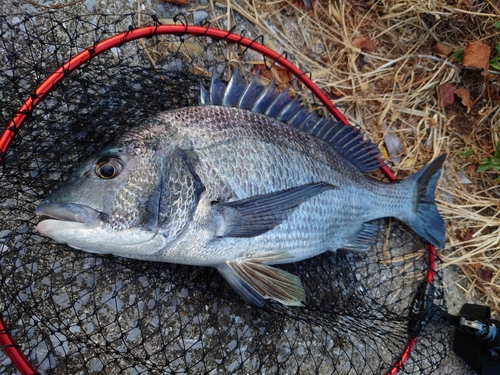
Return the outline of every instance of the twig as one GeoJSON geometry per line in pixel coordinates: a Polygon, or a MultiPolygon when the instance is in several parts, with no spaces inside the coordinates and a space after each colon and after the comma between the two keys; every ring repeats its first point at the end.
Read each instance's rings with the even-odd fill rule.
{"type": "Polygon", "coordinates": [[[368,76],[379,72],[400,61],[407,59],[416,57],[418,58],[422,58],[431,59],[436,61],[441,62],[450,67],[460,72],[461,68],[441,58],[432,55],[414,54],[412,55],[405,55],[390,61],[382,65],[376,69],[372,71],[364,74],[368,76]]]}
{"type": "Polygon", "coordinates": [[[27,3],[36,7],[39,7],[49,9],[59,9],[64,8],[70,6],[76,5],[76,4],[85,1],[83,0],[76,0],[67,4],[63,4],[43,5],[30,0],[21,0],[27,3]]]}
{"type": "MultiPolygon", "coordinates": [[[[155,61],[148,50],[147,46],[146,46],[143,38],[142,37],[139,41],[152,65],[153,68],[156,69],[156,63],[155,61]]],[[[138,15],[137,13],[138,19],[138,25],[139,27],[142,25],[141,14],[142,16],[141,8],[141,4],[140,0],[137,0],[138,10],[138,15]]]]}

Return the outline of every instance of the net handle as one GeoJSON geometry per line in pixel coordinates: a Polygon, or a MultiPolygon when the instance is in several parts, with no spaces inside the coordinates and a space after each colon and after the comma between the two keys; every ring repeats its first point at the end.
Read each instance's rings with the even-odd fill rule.
{"type": "MultiPolygon", "coordinates": [[[[418,337],[410,335],[408,338],[404,348],[399,358],[385,374],[386,375],[397,375],[402,368],[405,363],[410,357],[412,351],[417,342],[418,337]]],[[[427,245],[428,251],[428,256],[427,261],[428,267],[425,282],[431,285],[434,283],[434,279],[437,265],[437,255],[435,247],[430,243],[427,245]]]]}
{"type": "Polygon", "coordinates": [[[34,368],[26,358],[10,334],[2,317],[0,317],[0,346],[4,351],[7,356],[8,356],[16,368],[22,375],[33,375],[38,374],[34,368]]]}
{"type": "MultiPolygon", "coordinates": [[[[39,85],[34,92],[24,101],[7,126],[0,138],[0,163],[4,162],[7,149],[24,122],[44,97],[62,80],[73,71],[94,57],[114,47],[118,47],[127,42],[143,38],[161,35],[180,35],[203,36],[221,40],[231,43],[235,43],[255,51],[272,60],[295,75],[322,103],[335,118],[347,126],[348,121],[306,74],[280,54],[255,41],[230,32],[201,26],[179,25],[157,25],[137,28],[119,34],[99,42],[79,53],[58,68],[39,85]]],[[[14,351],[14,358],[9,355],[10,351],[5,351],[23,375],[30,375],[35,373],[32,367],[20,351],[14,351]],[[28,372],[22,372],[24,368],[28,372]]],[[[387,373],[392,375],[397,373],[409,356],[417,338],[410,336],[400,358],[387,373]]],[[[432,283],[434,278],[436,266],[436,255],[434,246],[428,244],[429,258],[426,278],[428,282],[432,283]]],[[[387,166],[383,165],[379,170],[392,182],[398,180],[387,166]]],[[[0,338],[10,336],[2,323],[0,338]]]]}

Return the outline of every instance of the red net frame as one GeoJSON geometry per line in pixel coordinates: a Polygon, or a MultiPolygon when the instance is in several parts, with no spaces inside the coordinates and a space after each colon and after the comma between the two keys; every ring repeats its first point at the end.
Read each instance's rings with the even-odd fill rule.
{"type": "MultiPolygon", "coordinates": [[[[76,55],[58,68],[39,85],[33,93],[25,100],[3,132],[0,138],[0,162],[4,162],[6,153],[17,132],[31,113],[50,91],[70,73],[98,55],[113,48],[134,40],[163,35],[184,35],[209,37],[230,43],[234,43],[257,52],[291,72],[298,80],[308,88],[311,92],[328,110],[337,120],[348,126],[348,121],[306,74],[281,55],[256,41],[231,32],[201,26],[179,25],[158,25],[137,28],[114,36],[99,42],[76,55]]],[[[0,316],[0,345],[22,375],[33,375],[38,373],[29,362],[10,334],[4,322],[0,316]]],[[[385,374],[396,375],[408,359],[418,339],[418,334],[409,336],[399,358],[385,374]]],[[[437,256],[435,246],[428,244],[427,274],[424,282],[428,287],[433,284],[436,271],[437,256]]],[[[392,182],[398,180],[385,164],[379,170],[392,182]]]]}

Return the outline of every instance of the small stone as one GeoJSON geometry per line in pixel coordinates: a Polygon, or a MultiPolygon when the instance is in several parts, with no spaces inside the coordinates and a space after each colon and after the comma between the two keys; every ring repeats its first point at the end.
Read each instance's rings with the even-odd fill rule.
{"type": "Polygon", "coordinates": [[[208,16],[208,13],[202,10],[198,10],[200,11],[195,11],[193,14],[194,23],[195,25],[199,25],[203,23],[208,16]]]}
{"type": "Polygon", "coordinates": [[[86,0],[84,4],[87,8],[89,12],[92,12],[94,8],[95,4],[95,0],[86,0]]]}

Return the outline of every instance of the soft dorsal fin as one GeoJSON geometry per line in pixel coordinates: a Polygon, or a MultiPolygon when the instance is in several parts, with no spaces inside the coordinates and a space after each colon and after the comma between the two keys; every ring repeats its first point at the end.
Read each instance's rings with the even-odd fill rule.
{"type": "Polygon", "coordinates": [[[239,69],[235,69],[234,73],[226,86],[219,78],[214,67],[209,91],[200,83],[200,90],[198,101],[200,105],[210,105],[227,106],[249,110],[260,113],[279,120],[308,134],[314,135],[328,143],[355,165],[359,167],[362,172],[368,172],[380,168],[383,164],[380,160],[380,151],[374,143],[364,138],[363,134],[354,126],[346,125],[330,117],[321,117],[316,111],[311,112],[300,103],[297,97],[291,98],[288,86],[280,92],[273,79],[267,86],[262,84],[260,69],[247,85],[239,69]]]}

